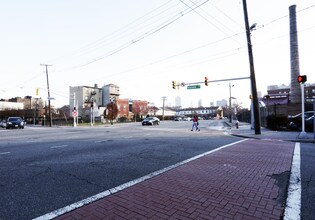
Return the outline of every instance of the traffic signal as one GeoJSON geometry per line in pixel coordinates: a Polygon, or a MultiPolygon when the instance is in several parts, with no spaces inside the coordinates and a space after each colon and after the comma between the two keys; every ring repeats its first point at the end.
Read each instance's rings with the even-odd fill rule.
{"type": "Polygon", "coordinates": [[[174,81],[172,81],[172,88],[175,89],[176,89],[176,82],[174,81]]]}
{"type": "Polygon", "coordinates": [[[303,83],[307,81],[307,76],[305,75],[299,75],[297,78],[298,83],[303,83]]]}
{"type": "Polygon", "coordinates": [[[208,78],[206,76],[204,82],[207,87],[208,85],[208,78]]]}

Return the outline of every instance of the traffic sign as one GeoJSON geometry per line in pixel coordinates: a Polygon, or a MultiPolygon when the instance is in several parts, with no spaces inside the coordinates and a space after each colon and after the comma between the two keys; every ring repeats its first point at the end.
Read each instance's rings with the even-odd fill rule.
{"type": "Polygon", "coordinates": [[[75,110],[73,110],[72,115],[73,113],[73,117],[77,117],[77,111],[75,110]]]}
{"type": "Polygon", "coordinates": [[[202,87],[199,85],[189,85],[191,86],[187,86],[188,91],[190,89],[199,89],[202,87]]]}

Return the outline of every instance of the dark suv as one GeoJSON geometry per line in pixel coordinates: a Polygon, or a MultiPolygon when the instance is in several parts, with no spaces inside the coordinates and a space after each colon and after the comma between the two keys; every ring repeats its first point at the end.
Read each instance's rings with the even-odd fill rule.
{"type": "Polygon", "coordinates": [[[22,118],[20,117],[9,117],[8,119],[7,117],[6,124],[6,129],[15,128],[20,128],[24,129],[24,124],[25,124],[22,118]]]}

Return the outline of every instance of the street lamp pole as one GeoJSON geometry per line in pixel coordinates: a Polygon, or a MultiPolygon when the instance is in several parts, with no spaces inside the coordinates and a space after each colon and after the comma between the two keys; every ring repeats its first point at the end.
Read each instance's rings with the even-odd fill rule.
{"type": "Polygon", "coordinates": [[[252,47],[250,33],[251,30],[250,29],[248,20],[247,7],[246,0],[243,0],[243,4],[244,16],[246,30],[247,42],[249,59],[250,67],[250,77],[251,81],[252,99],[253,108],[254,118],[254,122],[255,134],[261,134],[260,120],[259,111],[259,107],[257,91],[256,84],[255,74],[253,58],[252,47]]]}

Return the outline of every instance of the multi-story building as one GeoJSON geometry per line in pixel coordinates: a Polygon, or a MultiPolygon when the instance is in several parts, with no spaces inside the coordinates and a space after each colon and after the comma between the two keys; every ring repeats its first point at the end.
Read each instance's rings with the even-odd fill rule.
{"type": "MultiPolygon", "coordinates": [[[[267,93],[269,97],[271,102],[270,104],[273,104],[272,99],[279,99],[283,98],[288,101],[290,100],[290,96],[291,92],[290,90],[290,86],[282,85],[280,86],[274,85],[267,87],[267,93]]],[[[305,98],[305,102],[308,102],[312,103],[315,99],[315,84],[305,84],[304,89],[305,98]]]]}
{"type": "MultiPolygon", "coordinates": [[[[267,95],[264,96],[261,100],[265,105],[267,109],[268,115],[271,114],[294,115],[301,112],[301,103],[292,103],[291,96],[292,92],[290,86],[283,85],[279,86],[275,85],[272,85],[267,87],[267,95]]],[[[305,107],[308,109],[312,109],[313,103],[315,99],[315,84],[308,84],[306,83],[304,87],[305,107]]]]}
{"type": "Polygon", "coordinates": [[[0,101],[0,110],[15,110],[24,109],[24,104],[22,103],[12,102],[4,101],[0,101]]]}
{"type": "Polygon", "coordinates": [[[313,103],[315,99],[315,84],[307,84],[305,87],[305,101],[308,102],[313,103]]]}
{"type": "Polygon", "coordinates": [[[22,103],[23,105],[22,109],[36,109],[38,106],[43,107],[43,100],[40,98],[38,98],[30,96],[25,96],[24,98],[18,97],[8,99],[8,102],[11,103],[22,103]]]}
{"type": "Polygon", "coordinates": [[[83,116],[88,115],[90,114],[89,109],[104,105],[103,104],[102,101],[102,95],[103,93],[102,88],[98,88],[97,84],[95,84],[94,87],[86,86],[82,86],[70,87],[69,92],[70,92],[69,101],[70,107],[70,111],[74,111],[73,110],[75,106],[79,116],[83,116]]]}
{"type": "Polygon", "coordinates": [[[227,100],[223,99],[221,100],[219,100],[215,103],[217,103],[217,106],[221,106],[224,107],[228,105],[228,104],[227,100]]]}
{"type": "Polygon", "coordinates": [[[113,84],[107,84],[109,85],[104,85],[102,89],[103,98],[102,103],[103,101],[103,106],[105,106],[110,102],[112,102],[119,99],[119,95],[120,95],[119,91],[119,87],[113,84]]]}
{"type": "Polygon", "coordinates": [[[117,118],[123,118],[128,119],[129,115],[129,100],[127,99],[120,99],[116,100],[116,101],[118,112],[117,118]]]}

